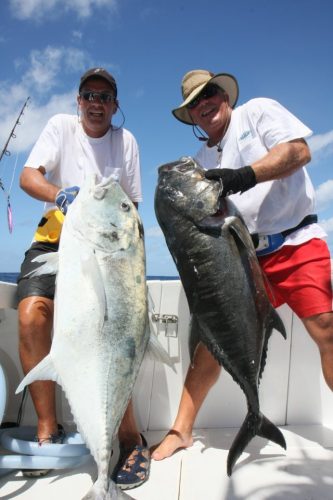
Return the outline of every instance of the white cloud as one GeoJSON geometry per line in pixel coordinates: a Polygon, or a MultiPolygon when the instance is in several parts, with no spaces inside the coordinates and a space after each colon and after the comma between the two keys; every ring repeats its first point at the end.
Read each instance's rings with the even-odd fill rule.
{"type": "Polygon", "coordinates": [[[318,211],[324,210],[326,208],[330,205],[332,204],[333,194],[333,180],[329,180],[318,186],[317,190],[316,188],[316,202],[318,211]]]}
{"type": "Polygon", "coordinates": [[[32,101],[24,116],[24,120],[22,120],[22,126],[17,131],[17,140],[13,141],[10,148],[13,152],[18,148],[22,151],[26,151],[31,148],[31,147],[39,135],[49,118],[58,113],[68,113],[75,114],[76,110],[75,94],[73,91],[65,94],[53,95],[51,99],[46,104],[39,106],[32,101]]]}
{"type": "Polygon", "coordinates": [[[312,152],[315,152],[321,149],[325,148],[330,145],[333,144],[333,130],[330,131],[324,134],[316,135],[310,138],[309,139],[308,141],[311,147],[312,152]]]}
{"type": "Polygon", "coordinates": [[[331,219],[322,220],[321,219],[320,224],[327,233],[332,233],[333,231],[333,218],[329,218],[331,219]]]}
{"type": "Polygon", "coordinates": [[[59,71],[60,65],[62,61],[62,49],[55,47],[48,47],[43,51],[33,50],[30,57],[31,61],[31,67],[26,73],[25,77],[29,82],[31,84],[40,91],[49,91],[55,84],[55,77],[59,71]]]}
{"type": "Polygon", "coordinates": [[[324,157],[328,156],[333,153],[333,130],[329,131],[329,132],[311,137],[307,140],[314,160],[318,160],[324,157]]]}
{"type": "Polygon", "coordinates": [[[0,81],[1,90],[0,97],[0,114],[3,118],[0,124],[0,144],[5,144],[26,99],[29,95],[31,99],[29,107],[20,121],[22,125],[16,129],[17,139],[10,141],[9,150],[15,152],[25,151],[30,148],[48,119],[55,113],[64,112],[71,113],[76,111],[76,105],[75,98],[77,89],[73,81],[73,88],[66,89],[65,93],[54,91],[63,85],[63,74],[76,73],[76,76],[85,70],[90,63],[88,55],[83,51],[69,47],[56,47],[48,46],[43,51],[33,50],[27,60],[18,62],[21,78],[14,84],[8,81],[0,81]],[[52,89],[53,95],[49,99],[49,94],[52,89]]]}
{"type": "Polygon", "coordinates": [[[76,30],[75,29],[72,33],[73,38],[77,40],[81,40],[83,36],[83,33],[80,31],[76,30]]]}
{"type": "Polygon", "coordinates": [[[146,236],[151,237],[159,237],[163,236],[163,234],[159,226],[153,226],[149,228],[145,231],[146,236]]]}
{"type": "Polygon", "coordinates": [[[13,15],[15,17],[22,20],[37,20],[39,21],[47,16],[49,20],[51,15],[58,17],[63,12],[74,11],[79,18],[87,18],[91,16],[94,9],[103,8],[115,9],[118,0],[10,0],[10,4],[13,15]]]}

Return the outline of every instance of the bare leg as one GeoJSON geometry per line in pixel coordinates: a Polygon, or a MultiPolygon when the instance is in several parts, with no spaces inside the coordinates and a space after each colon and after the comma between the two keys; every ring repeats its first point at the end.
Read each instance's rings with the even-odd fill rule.
{"type": "Polygon", "coordinates": [[[321,358],[322,369],[325,380],[330,389],[333,390],[333,312],[329,312],[306,318],[302,320],[310,335],[318,346],[321,358]]]}
{"type": "MultiPolygon", "coordinates": [[[[31,369],[39,363],[49,352],[51,347],[51,336],[53,321],[53,301],[43,297],[36,296],[23,299],[20,303],[18,308],[19,322],[19,353],[24,374],[28,373],[31,369]]],[[[50,434],[55,434],[57,431],[57,424],[55,400],[55,383],[50,381],[38,381],[30,384],[29,388],[33,403],[38,417],[37,434],[38,438],[48,438],[50,434]]]]}
{"type": "Polygon", "coordinates": [[[190,447],[193,443],[192,430],[196,417],[201,406],[210,389],[216,382],[220,374],[221,368],[218,363],[203,345],[199,344],[198,348],[195,355],[193,367],[189,367],[185,381],[178,412],[175,422],[172,428],[160,444],[153,448],[152,458],[156,460],[161,460],[170,456],[179,449],[190,447]]]}

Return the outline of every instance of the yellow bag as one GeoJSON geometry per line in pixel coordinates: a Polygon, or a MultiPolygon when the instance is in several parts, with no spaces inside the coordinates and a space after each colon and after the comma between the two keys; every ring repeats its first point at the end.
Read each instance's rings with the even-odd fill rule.
{"type": "Polygon", "coordinates": [[[60,210],[56,209],[52,209],[45,214],[44,215],[39,223],[36,231],[34,237],[34,241],[55,243],[59,241],[63,223],[65,218],[64,214],[60,210]]]}

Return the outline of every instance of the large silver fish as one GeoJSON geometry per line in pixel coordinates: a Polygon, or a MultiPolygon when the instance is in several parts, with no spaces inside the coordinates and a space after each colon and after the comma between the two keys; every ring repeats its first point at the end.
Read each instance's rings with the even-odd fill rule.
{"type": "Polygon", "coordinates": [[[67,397],[77,426],[97,464],[98,477],[92,488],[84,498],[94,500],[133,498],[119,490],[111,480],[109,468],[113,436],[116,432],[128,402],[142,361],[149,337],[143,229],[137,210],[117,182],[111,179],[97,185],[94,179],[88,179],[69,209],[64,222],[58,255],[49,253],[49,260],[39,274],[52,271],[54,261],[58,256],[54,321],[54,335],[50,353],[21,382],[18,391],[35,380],[53,380],[61,385],[67,397]]]}
{"type": "Polygon", "coordinates": [[[184,158],[178,161],[160,166],[155,198],[155,212],[170,251],[177,267],[187,298],[191,314],[191,325],[189,341],[190,356],[192,362],[198,342],[202,342],[241,387],[247,399],[248,413],[229,451],[227,463],[227,474],[231,475],[234,464],[252,438],[258,435],[273,441],[286,448],[285,440],[280,430],[260,412],[258,386],[265,364],[268,340],[274,327],[286,337],[282,321],[270,303],[265,290],[262,274],[248,230],[232,202],[219,196],[222,190],[219,182],[206,180],[203,169],[191,158],[184,158]]]}

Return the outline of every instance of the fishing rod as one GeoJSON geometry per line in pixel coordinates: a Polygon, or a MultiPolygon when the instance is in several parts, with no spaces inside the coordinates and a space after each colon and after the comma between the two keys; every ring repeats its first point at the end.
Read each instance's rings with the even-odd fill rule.
{"type": "MultiPolygon", "coordinates": [[[[17,119],[10,133],[2,151],[0,157],[0,163],[4,155],[10,156],[10,151],[8,150],[8,146],[11,139],[16,139],[15,131],[16,127],[20,124],[20,119],[23,114],[25,109],[27,106],[31,96],[28,96],[22,107],[17,119]]],[[[0,187],[2,190],[7,201],[7,216],[9,232],[12,233],[13,225],[12,215],[12,211],[10,203],[10,194],[12,183],[8,192],[6,190],[3,183],[2,179],[0,177],[0,187]]],[[[13,175],[14,177],[15,169],[13,175]]]]}
{"type": "Polygon", "coordinates": [[[24,111],[27,106],[30,99],[30,97],[28,97],[23,105],[21,110],[15,123],[11,131],[0,156],[0,163],[4,155],[10,156],[10,153],[7,148],[9,143],[12,138],[16,138],[15,131],[16,127],[20,124],[20,121],[19,121],[21,117],[24,113],[24,111]]]}

